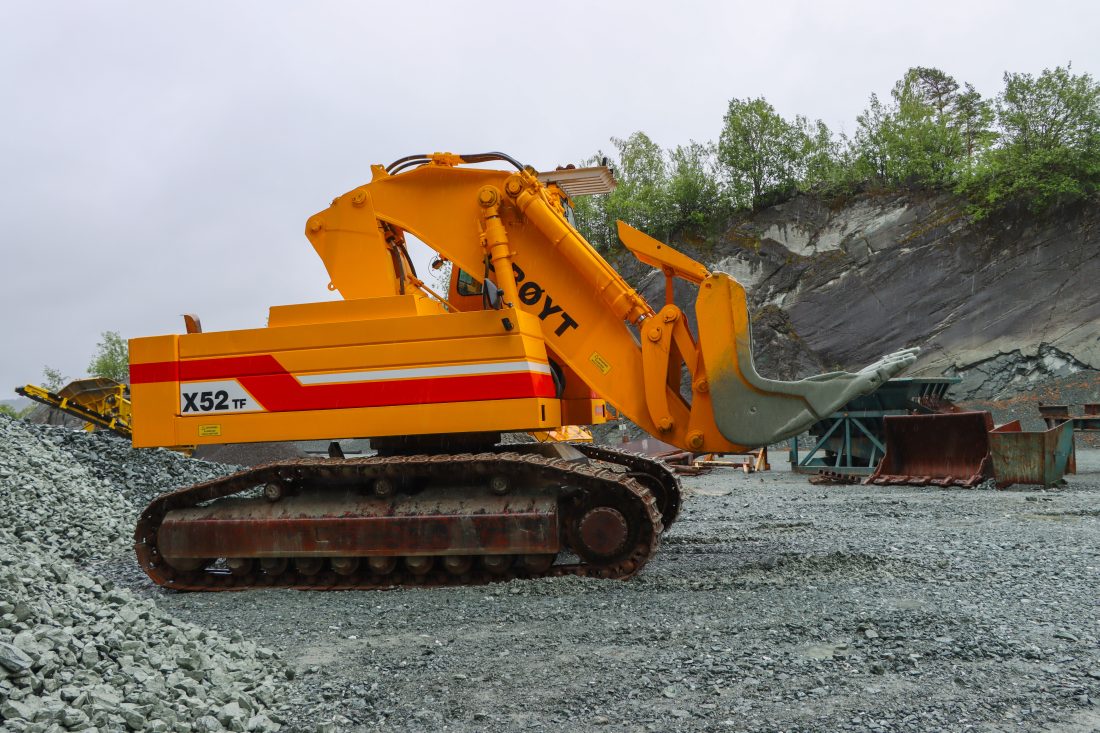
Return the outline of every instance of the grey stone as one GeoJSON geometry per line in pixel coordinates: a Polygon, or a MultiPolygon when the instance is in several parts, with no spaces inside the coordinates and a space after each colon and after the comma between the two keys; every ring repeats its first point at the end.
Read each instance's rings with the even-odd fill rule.
{"type": "Polygon", "coordinates": [[[243,717],[244,712],[239,704],[235,701],[226,704],[219,710],[216,717],[223,726],[230,727],[231,721],[237,721],[243,717]]]}
{"type": "Polygon", "coordinates": [[[65,727],[71,729],[78,729],[89,724],[90,720],[87,714],[83,710],[70,706],[65,708],[59,722],[65,727]]]}
{"type": "Polygon", "coordinates": [[[11,644],[4,642],[0,642],[0,666],[12,672],[18,673],[26,671],[32,666],[33,660],[25,652],[11,644]]]}
{"type": "Polygon", "coordinates": [[[6,719],[20,719],[29,722],[33,722],[37,712],[37,707],[27,702],[23,701],[9,700],[0,707],[0,716],[6,719]]]}
{"type": "Polygon", "coordinates": [[[147,720],[146,714],[140,710],[137,706],[129,704],[123,704],[118,711],[131,730],[138,731],[144,730],[147,720]]]}
{"type": "Polygon", "coordinates": [[[205,733],[215,733],[224,730],[223,726],[221,724],[214,716],[207,715],[199,718],[195,721],[195,730],[205,733]]]}
{"type": "Polygon", "coordinates": [[[265,733],[268,731],[277,730],[279,726],[272,721],[267,715],[261,713],[252,716],[248,721],[245,729],[250,732],[258,732],[265,733]]]}

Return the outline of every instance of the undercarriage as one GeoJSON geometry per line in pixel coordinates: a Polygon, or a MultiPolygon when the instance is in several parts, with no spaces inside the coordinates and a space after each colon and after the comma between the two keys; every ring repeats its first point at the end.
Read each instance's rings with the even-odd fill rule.
{"type": "Polygon", "coordinates": [[[658,461],[591,445],[526,445],[497,446],[484,452],[383,455],[361,458],[309,458],[270,463],[160,496],[144,510],[135,533],[135,547],[141,567],[159,585],[180,590],[234,590],[261,587],[331,590],[480,584],[513,579],[571,575],[625,579],[637,574],[657,549],[659,537],[677,517],[680,500],[679,479],[658,461]]]}

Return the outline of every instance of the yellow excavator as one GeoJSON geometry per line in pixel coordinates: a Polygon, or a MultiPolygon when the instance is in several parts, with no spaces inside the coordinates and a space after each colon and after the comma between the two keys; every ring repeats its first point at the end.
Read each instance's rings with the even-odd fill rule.
{"type": "Polygon", "coordinates": [[[585,240],[572,223],[572,196],[609,191],[614,179],[606,167],[539,172],[507,155],[434,153],[404,157],[385,167],[373,165],[371,181],[342,195],[306,222],[305,232],[342,300],[271,307],[266,328],[207,333],[189,316],[185,333],[130,340],[134,443],[138,447],[369,437],[377,456],[283,460],[163,495],[146,507],[135,531],[139,564],[158,585],[185,590],[239,589],[260,586],[330,589],[449,585],[562,575],[628,578],[641,571],[680,509],[680,482],[661,462],[586,443],[499,444],[502,431],[550,431],[562,425],[593,425],[620,414],[666,443],[696,452],[737,453],[795,436],[857,395],[869,393],[914,361],[915,349],[900,350],[856,373],[835,372],[792,383],[765,379],[753,367],[746,293],[740,284],[620,221],[619,238],[638,259],[664,273],[666,302],[653,307],[585,240]],[[453,265],[447,293],[435,294],[417,275],[405,243],[411,234],[453,265]],[[675,278],[697,287],[695,334],[672,297],[675,278]]]}

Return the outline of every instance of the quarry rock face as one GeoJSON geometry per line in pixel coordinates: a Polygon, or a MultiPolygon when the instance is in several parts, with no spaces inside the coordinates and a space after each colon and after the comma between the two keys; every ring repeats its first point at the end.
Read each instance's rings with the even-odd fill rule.
{"type": "MultiPolygon", "coordinates": [[[[858,369],[886,353],[912,345],[923,349],[909,376],[959,376],[963,380],[955,392],[958,398],[991,398],[1019,392],[1045,379],[1100,368],[1100,208],[1092,206],[1039,218],[1017,213],[972,223],[960,200],[947,194],[907,193],[884,195],[864,194],[835,207],[806,194],[756,213],[728,230],[715,245],[680,245],[711,268],[730,273],[748,287],[753,311],[757,366],[763,375],[787,379],[808,376],[825,368],[858,369]]],[[[659,303],[662,278],[642,277],[642,293],[659,303]]],[[[690,311],[694,295],[684,292],[676,302],[690,311]]]]}

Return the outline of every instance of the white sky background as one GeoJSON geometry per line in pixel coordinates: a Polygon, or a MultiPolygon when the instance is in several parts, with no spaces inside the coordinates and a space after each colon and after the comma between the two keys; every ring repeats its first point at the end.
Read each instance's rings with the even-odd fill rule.
{"type": "Polygon", "coordinates": [[[763,95],[786,117],[801,113],[850,132],[871,91],[884,97],[909,66],[937,66],[990,97],[999,91],[1004,70],[1032,72],[1072,61],[1074,70],[1100,76],[1100,2],[743,2],[369,3],[363,2],[55,3],[36,0],[0,4],[0,389],[40,380],[43,364],[81,377],[102,330],[116,330],[126,337],[181,332],[183,312],[199,313],[206,331],[264,326],[268,305],[328,300],[327,275],[303,234],[304,221],[340,194],[368,180],[370,166],[413,153],[504,151],[541,169],[578,161],[639,128],[664,147],[717,138],[729,98],[763,95]]]}

